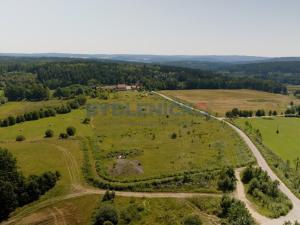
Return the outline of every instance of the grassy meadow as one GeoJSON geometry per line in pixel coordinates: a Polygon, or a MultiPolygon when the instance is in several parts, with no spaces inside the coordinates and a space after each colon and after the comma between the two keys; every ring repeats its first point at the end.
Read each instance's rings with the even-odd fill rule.
{"type": "Polygon", "coordinates": [[[40,174],[47,171],[59,171],[61,174],[61,178],[58,182],[57,185],[43,196],[42,195],[42,199],[47,199],[52,197],[61,195],[66,194],[71,192],[73,187],[71,186],[74,184],[79,184],[83,182],[82,176],[80,172],[82,160],[82,153],[80,149],[80,144],[78,141],[74,140],[63,141],[59,140],[39,140],[37,141],[13,142],[1,143],[0,145],[2,148],[6,148],[16,157],[18,165],[22,171],[25,176],[36,174],[40,174]],[[74,160],[72,162],[69,157],[65,152],[69,152],[72,156],[74,160]],[[77,165],[73,165],[73,164],[75,160],[77,165]]]}
{"type": "Polygon", "coordinates": [[[97,135],[99,149],[97,153],[97,160],[99,160],[104,174],[119,179],[127,179],[157,177],[167,174],[173,174],[181,171],[200,170],[221,168],[224,166],[231,166],[236,167],[249,162],[253,160],[247,148],[232,129],[218,121],[188,112],[171,103],[170,103],[155,95],[145,95],[132,92],[123,92],[116,98],[109,100],[109,105],[106,112],[100,110],[92,117],[92,123],[96,137],[97,135]],[[161,105],[165,109],[158,113],[153,111],[153,106],[157,110],[161,105]],[[172,109],[173,113],[167,111],[172,109]],[[138,115],[132,115],[138,112],[138,115]]]}
{"type": "Polygon", "coordinates": [[[116,209],[119,215],[119,224],[122,225],[128,224],[123,220],[121,215],[127,210],[138,206],[141,210],[129,224],[134,225],[141,225],[145,224],[158,225],[180,225],[185,217],[189,215],[198,215],[204,225],[219,224],[219,219],[212,214],[217,212],[220,199],[211,197],[201,197],[193,199],[179,199],[157,198],[153,199],[116,197],[112,203],[101,202],[102,196],[98,195],[88,195],[84,196],[62,201],[36,211],[34,214],[30,214],[20,219],[13,223],[14,225],[29,224],[31,225],[36,224],[44,225],[49,224],[58,224],[91,225],[92,223],[93,212],[95,208],[100,207],[105,204],[112,204],[116,209]]]}
{"type": "Polygon", "coordinates": [[[79,110],[74,110],[70,113],[66,114],[59,114],[54,117],[50,117],[32,121],[26,121],[26,122],[7,127],[0,127],[0,142],[11,141],[15,140],[16,136],[21,134],[25,136],[26,140],[30,141],[39,140],[43,138],[47,129],[53,129],[56,139],[60,133],[65,131],[68,126],[73,126],[76,128],[78,136],[92,136],[92,130],[90,126],[82,123],[82,122],[86,116],[86,109],[77,109],[79,110]]]}
{"type": "MultiPolygon", "coordinates": [[[[8,117],[9,115],[13,115],[15,116],[21,114],[22,114],[25,112],[30,112],[34,110],[38,110],[41,108],[49,106],[59,106],[65,102],[64,100],[52,99],[53,100],[42,101],[32,102],[28,101],[12,102],[7,102],[6,104],[0,105],[0,119],[2,119],[8,117]]],[[[1,97],[1,93],[0,95],[1,97]]]]}
{"type": "Polygon", "coordinates": [[[160,92],[169,96],[177,98],[190,103],[196,107],[206,111],[210,112],[219,116],[224,116],[226,112],[231,110],[236,107],[243,110],[251,110],[255,111],[259,109],[263,109],[267,111],[271,110],[275,110],[279,113],[284,112],[291,101],[294,101],[295,104],[300,104],[300,99],[295,98],[294,96],[290,96],[259,91],[251,90],[223,90],[174,90],[162,91],[160,92]]]}
{"type": "Polygon", "coordinates": [[[237,124],[244,129],[246,129],[245,122],[247,121],[251,124],[254,129],[259,129],[262,134],[262,140],[263,144],[273,151],[273,152],[279,156],[284,160],[289,160],[292,162],[298,157],[300,157],[300,140],[299,136],[300,130],[300,118],[291,118],[277,117],[275,118],[267,118],[245,119],[241,118],[236,120],[237,124]],[[279,132],[277,135],[277,128],[279,132]]]}

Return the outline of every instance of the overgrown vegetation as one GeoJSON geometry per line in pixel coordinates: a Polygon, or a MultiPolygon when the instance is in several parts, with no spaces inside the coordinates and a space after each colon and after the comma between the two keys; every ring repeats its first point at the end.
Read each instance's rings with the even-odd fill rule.
{"type": "Polygon", "coordinates": [[[255,223],[249,212],[245,206],[246,205],[242,202],[233,198],[226,196],[225,195],[222,199],[220,204],[221,208],[220,217],[223,218],[223,224],[234,225],[255,225],[255,223]]]}
{"type": "Polygon", "coordinates": [[[278,189],[279,183],[278,181],[272,181],[265,171],[260,168],[251,167],[247,167],[243,172],[242,181],[246,186],[247,193],[249,194],[251,200],[253,200],[255,204],[261,213],[269,217],[276,218],[286,215],[292,208],[293,206],[290,200],[278,189]]]}

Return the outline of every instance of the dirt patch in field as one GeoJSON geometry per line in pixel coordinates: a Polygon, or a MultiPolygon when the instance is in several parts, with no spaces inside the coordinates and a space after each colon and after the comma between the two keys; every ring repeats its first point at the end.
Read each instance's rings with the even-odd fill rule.
{"type": "Polygon", "coordinates": [[[127,175],[125,176],[132,175],[136,175],[141,174],[144,172],[141,164],[140,161],[136,160],[122,159],[117,159],[110,170],[111,171],[109,171],[112,176],[118,176],[127,175]]]}

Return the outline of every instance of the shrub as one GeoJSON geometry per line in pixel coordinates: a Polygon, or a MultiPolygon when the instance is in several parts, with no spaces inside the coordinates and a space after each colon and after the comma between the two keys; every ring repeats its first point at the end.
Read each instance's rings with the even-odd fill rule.
{"type": "Polygon", "coordinates": [[[50,129],[49,129],[45,131],[45,137],[48,138],[55,136],[54,135],[54,131],[50,129]]]}
{"type": "Polygon", "coordinates": [[[113,206],[107,205],[103,205],[105,206],[100,207],[96,213],[95,222],[94,224],[97,225],[104,225],[105,222],[107,224],[108,221],[112,223],[113,225],[117,225],[118,223],[118,215],[116,210],[113,206]]]}
{"type": "Polygon", "coordinates": [[[102,199],[102,201],[109,201],[114,199],[115,197],[115,193],[116,192],[107,190],[104,195],[102,199]]]}
{"type": "Polygon", "coordinates": [[[11,126],[15,124],[16,122],[16,118],[13,116],[9,116],[8,118],[8,122],[9,126],[11,126]]]}
{"type": "Polygon", "coordinates": [[[236,185],[236,179],[233,168],[229,167],[227,167],[221,171],[220,177],[218,183],[218,188],[224,192],[233,191],[235,189],[236,185]]]}
{"type": "Polygon", "coordinates": [[[176,139],[177,137],[177,135],[174,131],[171,135],[172,140],[173,139],[176,139]]]}
{"type": "Polygon", "coordinates": [[[59,138],[64,139],[66,139],[70,136],[68,134],[64,133],[60,133],[59,138]]]}
{"type": "Polygon", "coordinates": [[[190,215],[186,217],[183,222],[184,225],[202,225],[202,222],[200,218],[198,217],[200,216],[194,215],[190,215]]]}
{"type": "Polygon", "coordinates": [[[236,225],[255,225],[255,223],[249,212],[245,206],[246,205],[242,202],[233,198],[224,195],[220,203],[221,211],[221,217],[225,218],[225,219],[227,223],[225,224],[236,225]]]}
{"type": "Polygon", "coordinates": [[[78,96],[75,100],[78,102],[79,106],[80,104],[81,106],[86,104],[87,98],[83,95],[78,96]]]}
{"type": "Polygon", "coordinates": [[[139,213],[143,211],[144,210],[143,206],[138,206],[140,205],[133,203],[135,204],[131,204],[125,209],[121,211],[120,217],[123,223],[125,224],[129,224],[133,221],[137,221],[141,219],[141,217],[139,213]]]}
{"type": "Polygon", "coordinates": [[[90,124],[90,118],[85,118],[82,123],[85,124],[90,124]]]}
{"type": "Polygon", "coordinates": [[[3,104],[7,103],[8,99],[5,97],[0,97],[0,104],[3,104]]]}
{"type": "Polygon", "coordinates": [[[66,131],[69,136],[74,136],[76,132],[76,128],[71,126],[69,127],[67,127],[66,131]]]}
{"type": "Polygon", "coordinates": [[[16,141],[24,141],[25,139],[25,137],[23,135],[19,135],[16,137],[16,141]]]}

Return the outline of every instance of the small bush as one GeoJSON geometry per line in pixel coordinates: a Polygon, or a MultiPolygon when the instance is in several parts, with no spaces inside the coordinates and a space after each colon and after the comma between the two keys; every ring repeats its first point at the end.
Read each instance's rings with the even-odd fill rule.
{"type": "Polygon", "coordinates": [[[50,129],[49,129],[45,131],[45,136],[46,138],[50,138],[54,136],[54,131],[50,129]]]}
{"type": "Polygon", "coordinates": [[[59,137],[62,139],[66,139],[70,136],[66,133],[60,133],[59,137]]]}
{"type": "Polygon", "coordinates": [[[102,199],[102,201],[109,201],[114,199],[115,197],[115,193],[116,192],[107,190],[104,195],[102,199]]]}
{"type": "Polygon", "coordinates": [[[218,188],[224,192],[229,192],[234,190],[236,186],[236,179],[233,168],[229,167],[222,169],[218,183],[218,188]]]}
{"type": "Polygon", "coordinates": [[[25,136],[21,135],[19,135],[16,137],[16,141],[24,141],[25,140],[25,136]]]}
{"type": "Polygon", "coordinates": [[[176,139],[177,137],[177,135],[174,131],[171,135],[172,140],[173,139],[176,139]]]}
{"type": "Polygon", "coordinates": [[[72,126],[68,127],[67,127],[66,131],[69,136],[74,136],[76,132],[76,128],[74,127],[70,127],[72,126]]]}
{"type": "Polygon", "coordinates": [[[85,124],[90,124],[90,118],[85,118],[82,123],[85,124]]]}
{"type": "Polygon", "coordinates": [[[183,222],[184,225],[202,225],[202,222],[200,218],[198,217],[200,216],[194,215],[190,215],[186,217],[183,222]]]}
{"type": "Polygon", "coordinates": [[[144,207],[135,203],[132,204],[131,203],[128,207],[121,211],[120,216],[120,218],[124,224],[129,224],[134,221],[139,221],[141,218],[140,212],[144,211],[144,207]]]}
{"type": "Polygon", "coordinates": [[[113,206],[107,205],[103,205],[105,206],[100,207],[96,213],[95,223],[93,224],[98,225],[104,225],[105,223],[110,222],[114,225],[117,225],[118,223],[118,214],[116,210],[113,206]]]}

